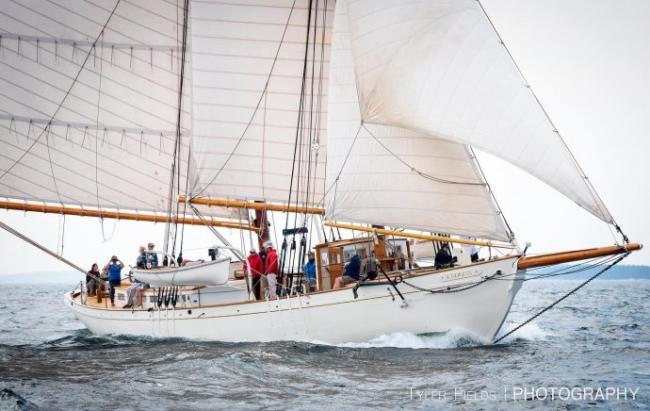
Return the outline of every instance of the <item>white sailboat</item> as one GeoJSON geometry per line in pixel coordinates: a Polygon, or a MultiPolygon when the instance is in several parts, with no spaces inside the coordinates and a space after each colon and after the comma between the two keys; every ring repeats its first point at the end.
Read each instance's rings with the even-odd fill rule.
{"type": "MultiPolygon", "coordinates": [[[[284,228],[270,227],[283,239],[278,245],[285,294],[255,301],[250,272],[239,278],[231,274],[229,257],[193,266],[134,270],[135,278],[150,283],[138,308],[111,307],[86,295],[84,287],[64,295],[64,303],[94,333],[241,341],[293,340],[335,342],[363,341],[392,332],[434,333],[461,329],[489,342],[498,333],[528,268],[629,253],[642,247],[628,242],[524,78],[481,5],[473,0],[434,1],[422,0],[275,0],[271,2],[190,0],[176,4],[161,0],[141,4],[111,0],[69,8],[65,3],[38,1],[7,5],[0,27],[0,79],[6,87],[0,95],[0,171],[1,208],[168,223],[164,251],[174,258],[182,254],[182,242],[176,241],[184,224],[208,225],[221,241],[219,226],[256,233],[251,245],[269,240],[269,213],[282,213],[284,228]],[[482,149],[529,172],[620,232],[624,241],[608,247],[527,257],[506,222],[472,150],[482,149]],[[455,266],[419,268],[410,253],[409,239],[479,246],[500,251],[480,261],[459,260],[455,266]],[[331,288],[354,253],[368,259],[374,252],[386,276],[337,289],[331,288]],[[299,282],[307,250],[316,249],[318,291],[309,292],[299,282]],[[343,240],[334,228],[368,232],[368,237],[343,240]]],[[[118,302],[126,299],[126,285],[116,291],[118,302]]]]}

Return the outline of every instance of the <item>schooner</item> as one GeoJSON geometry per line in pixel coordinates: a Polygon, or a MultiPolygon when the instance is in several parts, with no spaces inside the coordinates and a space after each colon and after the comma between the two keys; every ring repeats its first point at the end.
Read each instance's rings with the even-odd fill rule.
{"type": "MultiPolygon", "coordinates": [[[[623,256],[642,247],[629,242],[586,176],[517,65],[479,0],[148,0],[95,0],[71,3],[60,0],[31,0],[2,4],[0,34],[0,207],[13,210],[167,223],[162,252],[170,266],[132,274],[160,278],[136,308],[111,307],[88,296],[83,285],[64,296],[64,302],[92,332],[229,341],[296,340],[334,342],[361,341],[392,332],[430,333],[461,329],[489,342],[497,335],[528,269],[569,262],[623,256]],[[491,153],[540,179],[616,230],[622,239],[607,247],[531,256],[516,242],[474,154],[474,148],[491,153]],[[241,230],[257,248],[275,232],[284,288],[279,298],[254,299],[250,294],[251,276],[234,263],[245,256],[217,230],[222,228],[241,230]],[[222,243],[222,258],[197,265],[209,277],[217,268],[223,280],[201,283],[200,276],[182,282],[184,268],[171,265],[183,253],[184,225],[206,225],[222,243]],[[331,289],[347,261],[354,255],[378,258],[383,276],[340,289],[331,289]],[[413,255],[414,241],[455,244],[456,265],[441,269],[419,265],[413,255]],[[317,292],[299,285],[306,252],[317,250],[317,292]],[[468,245],[485,247],[490,256],[472,262],[465,252],[468,245]],[[339,231],[366,233],[352,238],[342,239],[339,231]]],[[[117,291],[118,301],[125,299],[126,285],[117,291]]],[[[28,240],[3,223],[2,227],[28,240]]]]}

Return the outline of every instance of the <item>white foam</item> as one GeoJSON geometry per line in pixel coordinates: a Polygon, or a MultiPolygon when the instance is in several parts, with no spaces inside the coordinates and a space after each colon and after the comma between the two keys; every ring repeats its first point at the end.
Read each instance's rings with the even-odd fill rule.
{"type": "Polygon", "coordinates": [[[383,335],[377,337],[365,342],[331,344],[318,342],[313,343],[324,345],[331,345],[346,348],[399,348],[422,349],[444,349],[484,345],[489,343],[465,331],[450,331],[444,334],[428,335],[419,335],[408,332],[401,332],[383,335]]]}
{"type": "MultiPolygon", "coordinates": [[[[526,325],[520,329],[515,332],[511,335],[504,339],[504,342],[511,342],[517,339],[531,341],[541,341],[545,340],[553,334],[548,331],[543,329],[535,322],[526,325]]],[[[515,325],[505,325],[501,331],[500,335],[507,333],[515,325]]]]}

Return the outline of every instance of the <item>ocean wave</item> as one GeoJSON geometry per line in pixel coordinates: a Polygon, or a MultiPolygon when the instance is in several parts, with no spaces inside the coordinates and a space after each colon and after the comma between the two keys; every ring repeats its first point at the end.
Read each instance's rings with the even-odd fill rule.
{"type": "Polygon", "coordinates": [[[68,335],[59,338],[48,340],[36,345],[36,348],[46,349],[57,348],[92,348],[116,346],[124,346],[137,345],[145,343],[149,345],[164,344],[182,341],[186,341],[179,338],[159,338],[143,336],[109,335],[98,335],[92,334],[89,330],[83,329],[74,331],[68,335]]]}

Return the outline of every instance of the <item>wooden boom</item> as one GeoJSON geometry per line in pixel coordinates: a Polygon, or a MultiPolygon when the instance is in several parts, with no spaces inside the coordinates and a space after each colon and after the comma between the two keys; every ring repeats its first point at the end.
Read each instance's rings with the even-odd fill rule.
{"type": "Polygon", "coordinates": [[[582,260],[635,251],[642,249],[642,244],[632,243],[630,244],[620,245],[587,249],[562,252],[522,257],[518,262],[518,269],[524,269],[559,264],[582,260]]]}
{"type": "MultiPolygon", "coordinates": [[[[144,214],[131,212],[102,210],[94,209],[86,209],[75,207],[70,207],[59,205],[51,205],[28,203],[22,203],[10,201],[0,201],[0,209],[14,210],[56,214],[73,215],[85,217],[91,217],[139,221],[165,223],[169,221],[169,217],[166,215],[144,214]]],[[[257,231],[260,229],[253,226],[229,221],[218,220],[210,218],[206,218],[202,219],[190,217],[179,217],[174,220],[181,224],[210,226],[257,231]]]]}
{"type": "Polygon", "coordinates": [[[504,243],[496,243],[488,241],[468,240],[448,237],[417,233],[405,232],[380,228],[369,227],[349,224],[330,222],[329,221],[322,223],[326,226],[352,230],[375,233],[385,235],[392,235],[407,238],[421,239],[431,241],[436,241],[472,245],[513,249],[517,247],[515,245],[504,243]]]}
{"type": "MultiPolygon", "coordinates": [[[[237,208],[272,211],[310,214],[325,215],[325,209],[317,207],[306,207],[293,205],[252,201],[211,197],[199,197],[189,200],[190,204],[233,208],[237,208]]],[[[186,196],[181,195],[178,200],[180,203],[184,203],[188,200],[186,196]]]]}

